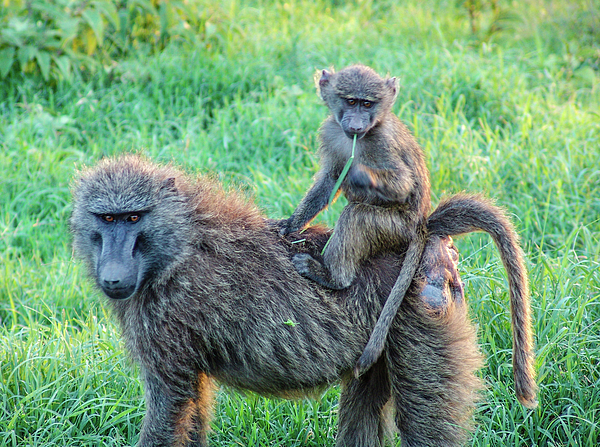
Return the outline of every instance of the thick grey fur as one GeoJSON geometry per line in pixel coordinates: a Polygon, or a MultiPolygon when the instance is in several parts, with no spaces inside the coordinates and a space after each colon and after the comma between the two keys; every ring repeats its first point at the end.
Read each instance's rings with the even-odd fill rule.
{"type": "Polygon", "coordinates": [[[71,225],[75,253],[87,266],[91,277],[109,297],[107,301],[121,327],[126,349],[139,365],[144,383],[147,411],[137,446],[207,446],[215,382],[265,395],[287,397],[311,396],[341,380],[337,447],[377,447],[383,444],[387,420],[399,430],[403,446],[460,446],[467,439],[480,380],[475,373],[481,364],[474,329],[469,321],[456,266],[457,253],[443,229],[446,224],[442,215],[436,221],[436,235],[429,238],[420,269],[392,324],[384,354],[369,371],[358,379],[351,374],[401,267],[402,257],[392,254],[366,261],[357,273],[357,279],[349,288],[334,292],[299,275],[290,258],[301,251],[317,256],[329,234],[328,230],[314,227],[284,238],[252,203],[205,177],[192,178],[169,166],[160,166],[134,155],[100,161],[95,167],[81,171],[73,186],[73,210],[71,225]],[[109,242],[111,238],[134,241],[120,246],[109,242]]]}

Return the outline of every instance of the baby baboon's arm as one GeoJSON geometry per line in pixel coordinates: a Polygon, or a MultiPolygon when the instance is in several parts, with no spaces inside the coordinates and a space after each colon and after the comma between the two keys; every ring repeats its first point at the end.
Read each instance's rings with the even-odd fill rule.
{"type": "Polygon", "coordinates": [[[285,235],[300,230],[316,217],[323,209],[327,207],[329,198],[334,187],[336,180],[331,171],[326,170],[322,170],[317,174],[315,182],[300,203],[290,218],[282,220],[278,224],[280,228],[280,234],[285,235]]]}

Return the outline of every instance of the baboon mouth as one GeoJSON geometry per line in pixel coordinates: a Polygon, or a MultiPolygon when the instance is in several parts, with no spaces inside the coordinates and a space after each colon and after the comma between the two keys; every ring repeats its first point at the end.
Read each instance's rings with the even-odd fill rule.
{"type": "Polygon", "coordinates": [[[120,300],[127,299],[132,296],[136,288],[134,284],[134,286],[123,287],[119,288],[117,287],[114,288],[102,287],[102,292],[110,298],[120,300]]]}
{"type": "Polygon", "coordinates": [[[357,140],[359,140],[363,138],[366,134],[368,132],[345,132],[348,138],[352,140],[353,140],[356,135],[357,140]]]}

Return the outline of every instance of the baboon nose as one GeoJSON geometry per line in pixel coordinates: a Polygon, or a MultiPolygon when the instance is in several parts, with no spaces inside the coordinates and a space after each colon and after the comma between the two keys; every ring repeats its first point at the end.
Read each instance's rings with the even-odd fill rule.
{"type": "Polygon", "coordinates": [[[125,266],[113,263],[110,263],[100,268],[98,276],[100,286],[105,294],[110,297],[116,299],[122,299],[127,298],[135,291],[136,285],[136,273],[130,269],[124,268],[125,266]]]}
{"type": "Polygon", "coordinates": [[[100,275],[100,279],[103,287],[115,288],[119,286],[123,279],[123,273],[119,267],[112,264],[110,264],[101,269],[100,275]]]}
{"type": "Polygon", "coordinates": [[[128,283],[123,281],[113,281],[103,280],[100,285],[104,293],[109,297],[115,299],[124,299],[128,298],[132,295],[135,290],[135,284],[128,283]]]}
{"type": "Polygon", "coordinates": [[[103,282],[105,286],[110,287],[117,287],[120,282],[120,280],[112,280],[104,279],[103,282]]]}

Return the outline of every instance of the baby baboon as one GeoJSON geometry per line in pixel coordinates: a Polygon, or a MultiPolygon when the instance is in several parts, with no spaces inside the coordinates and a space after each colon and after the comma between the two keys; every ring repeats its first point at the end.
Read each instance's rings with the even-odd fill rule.
{"type": "Polygon", "coordinates": [[[430,209],[430,189],[429,176],[423,152],[410,132],[391,110],[397,95],[397,82],[395,78],[382,79],[372,68],[356,64],[333,74],[324,69],[317,84],[321,97],[331,112],[319,130],[321,166],[315,182],[290,218],[281,222],[281,234],[287,234],[301,229],[327,206],[337,180],[352,153],[353,138],[356,138],[354,160],[340,188],[349,202],[340,215],[332,236],[323,254],[323,265],[308,254],[299,254],[294,257],[294,264],[300,273],[329,288],[341,289],[349,286],[355,278],[359,264],[377,254],[402,251],[406,250],[405,260],[397,280],[355,370],[357,376],[363,373],[375,362],[382,352],[390,325],[419,265],[427,234],[426,219],[430,209]]]}
{"type": "MultiPolygon", "coordinates": [[[[395,254],[379,255],[362,263],[351,286],[339,291],[324,288],[298,274],[290,260],[296,252],[319,253],[327,239],[327,229],[311,228],[282,239],[254,205],[205,178],[191,179],[171,167],[155,165],[134,155],[101,161],[96,167],[82,171],[74,185],[71,224],[75,253],[85,262],[92,277],[109,298],[109,304],[119,322],[128,351],[139,365],[144,382],[147,411],[137,446],[206,446],[215,380],[226,385],[267,395],[284,397],[308,395],[342,380],[337,447],[381,447],[386,423],[392,412],[404,446],[458,446],[465,442],[480,382],[475,373],[481,362],[456,269],[456,253],[448,237],[442,237],[446,213],[435,216],[435,235],[428,239],[421,266],[391,326],[384,355],[358,380],[351,373],[396,279],[402,257],[395,254]],[[419,295],[427,288],[427,298],[419,295]]],[[[452,227],[457,232],[480,227],[477,215],[466,215],[469,224],[452,227]]]]}

